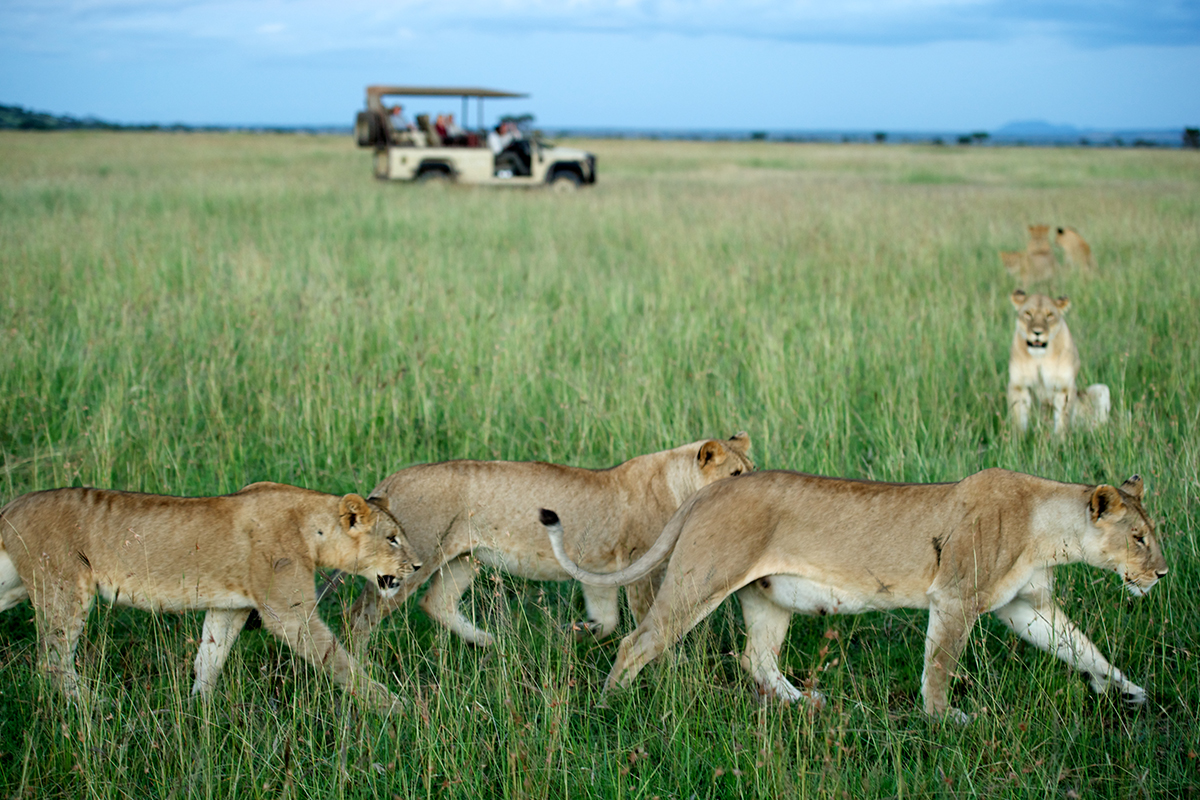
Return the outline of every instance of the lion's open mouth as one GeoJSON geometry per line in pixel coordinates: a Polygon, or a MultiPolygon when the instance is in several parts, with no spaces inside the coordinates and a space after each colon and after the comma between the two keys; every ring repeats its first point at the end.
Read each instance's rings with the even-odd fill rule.
{"type": "Polygon", "coordinates": [[[381,590],[393,590],[398,589],[401,584],[401,580],[393,575],[377,575],[377,581],[378,585],[381,590]]]}
{"type": "Polygon", "coordinates": [[[1150,590],[1158,581],[1153,581],[1144,586],[1140,583],[1129,577],[1125,577],[1124,584],[1128,592],[1135,597],[1143,597],[1147,596],[1150,590]]]}
{"type": "Polygon", "coordinates": [[[1047,342],[1043,341],[1033,340],[1027,340],[1027,346],[1032,349],[1036,348],[1039,349],[1047,347],[1047,342]]]}

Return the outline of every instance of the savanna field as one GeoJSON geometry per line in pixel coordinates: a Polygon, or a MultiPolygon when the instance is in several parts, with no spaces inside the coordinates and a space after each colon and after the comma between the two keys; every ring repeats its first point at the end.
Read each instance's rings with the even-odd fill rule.
{"type": "MultiPolygon", "coordinates": [[[[1171,573],[1143,600],[1129,598],[1116,575],[1078,564],[1058,571],[1057,599],[1106,656],[1150,695],[1140,710],[1092,693],[1079,675],[985,616],[970,640],[951,698],[975,719],[965,729],[924,717],[919,695],[926,612],[793,619],[781,661],[794,682],[810,680],[831,699],[825,711],[760,703],[736,660],[744,642],[736,600],[731,600],[603,708],[596,704],[618,640],[576,642],[566,628],[584,615],[577,586],[516,580],[485,569],[468,600],[479,625],[498,635],[492,650],[467,645],[432,623],[410,600],[365,646],[369,671],[412,702],[389,718],[359,703],[263,630],[242,633],[209,706],[188,697],[202,613],[160,616],[97,603],[77,655],[100,700],[71,706],[37,677],[34,614],[28,602],[0,614],[0,790],[4,797],[623,797],[1160,797],[1200,795],[1200,156],[1184,151],[594,141],[600,183],[575,194],[381,184],[349,138],[230,134],[0,133],[0,504],[31,490],[76,484],[192,496],[227,493],[266,479],[337,493],[370,491],[383,476],[409,464],[458,458],[542,460],[597,468],[701,438],[749,431],[757,466],[879,480],[948,482],[993,465],[1077,483],[1117,483],[1140,472],[1171,573]],[[1023,249],[1027,222],[1078,227],[1099,260],[1098,278],[1063,269],[1048,290],[1072,298],[1068,320],[1083,359],[1079,383],[1108,383],[1114,406],[1108,426],[1054,438],[1044,412],[1025,438],[1008,426],[1005,390],[1013,313],[997,251],[1023,249]]],[[[347,585],[322,608],[335,631],[360,585],[347,585]]]]}

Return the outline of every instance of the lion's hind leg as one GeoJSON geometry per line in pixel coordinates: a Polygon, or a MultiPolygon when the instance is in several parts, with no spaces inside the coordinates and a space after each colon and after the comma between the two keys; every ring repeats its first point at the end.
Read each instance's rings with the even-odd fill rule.
{"type": "Polygon", "coordinates": [[[206,698],[210,697],[233,645],[250,614],[252,609],[209,609],[204,619],[201,637],[194,666],[195,679],[191,693],[195,695],[199,694],[206,698]]]}
{"type": "Polygon", "coordinates": [[[53,583],[39,588],[35,599],[36,617],[39,645],[39,664],[43,673],[53,681],[67,697],[74,699],[87,698],[91,692],[82,682],[75,665],[75,655],[94,596],[81,585],[68,585],[64,583],[53,583]]]}
{"type": "Polygon", "coordinates": [[[616,631],[619,621],[619,587],[603,587],[591,586],[584,584],[582,589],[588,621],[582,625],[577,623],[574,626],[577,638],[606,638],[616,631]]]}
{"type": "Polygon", "coordinates": [[[776,604],[761,591],[755,582],[740,589],[738,593],[747,635],[746,649],[740,660],[742,666],[755,682],[761,697],[766,700],[775,699],[787,702],[805,700],[817,708],[824,707],[825,697],[814,690],[800,690],[787,680],[780,669],[778,659],[790,622],[792,612],[776,604]]]}
{"type": "Polygon", "coordinates": [[[660,592],[646,617],[635,630],[623,639],[604,688],[605,694],[616,687],[628,687],[644,667],[673,645],[707,616],[729,595],[731,591],[708,592],[702,600],[700,591],[677,584],[667,585],[660,592]]]}
{"type": "Polygon", "coordinates": [[[1023,639],[1084,673],[1092,689],[1098,693],[1103,693],[1111,687],[1119,688],[1126,703],[1137,705],[1144,703],[1146,698],[1145,690],[1128,680],[1121,671],[1109,663],[1094,644],[1067,617],[1061,608],[1050,600],[1039,602],[1018,598],[993,612],[996,616],[1023,639]]]}

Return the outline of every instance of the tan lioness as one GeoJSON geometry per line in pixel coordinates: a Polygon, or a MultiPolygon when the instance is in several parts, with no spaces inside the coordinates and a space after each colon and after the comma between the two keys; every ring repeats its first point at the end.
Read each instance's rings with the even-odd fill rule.
{"type": "Polygon", "coordinates": [[[1068,227],[1057,227],[1055,241],[1064,252],[1065,260],[1073,266],[1085,272],[1095,272],[1096,266],[1090,246],[1074,228],[1068,227]]]}
{"type": "Polygon", "coordinates": [[[1078,352],[1064,317],[1070,306],[1070,300],[1064,296],[1054,300],[1043,294],[1028,295],[1021,289],[1013,291],[1010,299],[1018,315],[1010,350],[1008,400],[1012,417],[1019,430],[1023,432],[1028,429],[1033,402],[1052,407],[1055,434],[1063,434],[1069,424],[1085,423],[1097,426],[1107,421],[1111,405],[1109,389],[1106,384],[1092,384],[1081,394],[1076,387],[1076,378],[1080,365],[1078,352]]]}
{"type": "Polygon", "coordinates": [[[365,500],[355,493],[340,497],[291,486],[265,482],[252,484],[234,494],[217,497],[177,497],[72,487],[34,492],[19,497],[0,510],[0,612],[30,597],[36,613],[41,669],[71,698],[87,693],[75,668],[75,651],[95,594],[111,602],[159,612],[208,609],[196,661],[193,694],[211,692],[232,645],[252,609],[258,609],[265,626],[313,664],[327,668],[336,680],[361,692],[378,705],[390,707],[397,699],[385,686],[371,680],[315,613],[314,568],[332,567],[363,576],[384,595],[394,595],[419,562],[383,499],[365,500]]]}
{"type": "MultiPolygon", "coordinates": [[[[424,581],[434,576],[420,606],[435,620],[468,641],[485,647],[493,643],[492,635],[478,628],[459,610],[459,601],[474,579],[477,561],[520,577],[544,581],[570,580],[556,561],[536,516],[540,506],[559,506],[567,515],[567,546],[576,559],[594,569],[619,569],[650,547],[680,504],[698,489],[720,479],[752,470],[749,436],[742,431],[727,441],[703,440],[665,451],[639,456],[609,469],[595,470],[538,462],[458,461],[412,466],[390,475],[371,494],[386,498],[424,564],[395,598],[379,603],[377,592],[367,586],[351,610],[355,632],[369,631],[424,581]]],[[[583,588],[588,622],[579,628],[602,638],[614,632],[619,618],[618,589],[583,588]]],[[[633,616],[640,618],[653,600],[653,578],[627,588],[627,597],[633,616]]]]}
{"type": "Polygon", "coordinates": [[[764,696],[793,701],[805,696],[819,703],[819,695],[802,693],[783,676],[777,661],[791,614],[849,614],[878,609],[929,608],[922,684],[925,712],[965,721],[965,715],[948,705],[948,683],[976,618],[989,610],[1024,639],[1084,672],[1095,692],[1117,687],[1130,704],[1144,703],[1145,692],[1109,663],[1053,600],[1053,566],[1080,561],[1119,573],[1132,595],[1144,595],[1167,571],[1152,525],[1141,504],[1142,480],[1135,475],[1119,487],[1066,484],[1000,469],[989,469],[951,484],[896,484],[839,479],[782,471],[759,472],[710,485],[687,501],[667,525],[660,540],[635,564],[608,577],[578,569],[561,549],[561,526],[553,511],[541,513],[562,567],[580,581],[609,587],[642,578],[672,554],[653,605],[637,629],[622,641],[605,689],[628,685],[641,669],[708,615],[731,593],[738,592],[747,631],[747,646],[741,662],[764,696]]]}

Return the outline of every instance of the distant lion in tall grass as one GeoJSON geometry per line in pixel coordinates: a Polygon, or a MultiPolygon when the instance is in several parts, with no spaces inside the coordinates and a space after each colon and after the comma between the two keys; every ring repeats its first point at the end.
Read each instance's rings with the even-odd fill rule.
{"type": "Polygon", "coordinates": [[[1090,246],[1087,242],[1073,227],[1057,227],[1055,242],[1063,251],[1066,262],[1086,273],[1094,273],[1096,269],[1096,263],[1090,246]]]}
{"type": "Polygon", "coordinates": [[[1055,434],[1062,434],[1070,424],[1100,425],[1107,421],[1111,405],[1109,389],[1105,384],[1093,384],[1080,394],[1076,386],[1076,377],[1080,367],[1079,353],[1064,318],[1071,302],[1065,296],[1054,299],[1042,294],[1027,295],[1022,289],[1016,289],[1010,298],[1017,315],[1010,351],[1008,398],[1012,419],[1021,432],[1028,430],[1031,410],[1035,401],[1040,405],[1052,407],[1055,434]]]}

